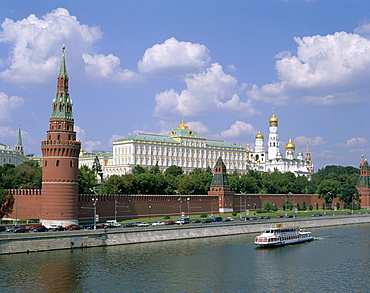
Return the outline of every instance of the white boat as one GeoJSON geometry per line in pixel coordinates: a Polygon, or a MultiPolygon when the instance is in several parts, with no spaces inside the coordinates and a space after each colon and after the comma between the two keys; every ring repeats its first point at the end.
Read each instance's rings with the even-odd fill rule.
{"type": "Polygon", "coordinates": [[[282,246],[285,245],[301,243],[311,241],[315,238],[310,234],[312,233],[304,230],[305,229],[293,227],[289,228],[284,228],[282,224],[278,223],[275,228],[266,229],[263,233],[256,237],[255,236],[254,244],[260,247],[282,246]]]}

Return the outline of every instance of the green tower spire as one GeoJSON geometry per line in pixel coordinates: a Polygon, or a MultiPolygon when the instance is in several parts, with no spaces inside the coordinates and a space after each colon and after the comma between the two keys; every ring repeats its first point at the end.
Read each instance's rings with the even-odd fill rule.
{"type": "Polygon", "coordinates": [[[52,110],[51,119],[65,119],[73,121],[72,108],[72,102],[69,96],[68,87],[68,82],[69,80],[66,67],[65,56],[65,47],[63,44],[62,51],[62,58],[59,71],[57,89],[56,96],[52,103],[52,110]]]}

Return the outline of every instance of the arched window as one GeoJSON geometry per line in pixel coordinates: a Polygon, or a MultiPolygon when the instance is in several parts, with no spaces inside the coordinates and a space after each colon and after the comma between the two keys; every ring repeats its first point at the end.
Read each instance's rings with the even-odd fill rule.
{"type": "Polygon", "coordinates": [[[58,140],[60,140],[60,135],[58,135],[58,140]]]}
{"type": "Polygon", "coordinates": [[[60,163],[60,161],[58,160],[56,160],[56,167],[59,167],[60,163]]]}
{"type": "Polygon", "coordinates": [[[44,166],[47,167],[47,160],[45,160],[44,166]]]}
{"type": "Polygon", "coordinates": [[[73,161],[71,159],[70,163],[70,167],[73,168],[73,161]]]}

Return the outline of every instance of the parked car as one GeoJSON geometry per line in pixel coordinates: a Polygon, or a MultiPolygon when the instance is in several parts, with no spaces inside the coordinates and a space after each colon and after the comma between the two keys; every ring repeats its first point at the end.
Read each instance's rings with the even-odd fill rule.
{"type": "Polygon", "coordinates": [[[190,222],[190,218],[182,218],[174,222],[177,224],[180,225],[185,224],[189,224],[190,222]]]}
{"type": "Polygon", "coordinates": [[[165,225],[175,225],[176,224],[175,221],[169,221],[165,222],[165,225]]]}
{"type": "Polygon", "coordinates": [[[193,223],[200,223],[202,222],[198,219],[196,219],[191,222],[193,223]]]}
{"type": "Polygon", "coordinates": [[[7,227],[1,226],[0,226],[0,232],[8,230],[5,228],[7,227]]]}
{"type": "Polygon", "coordinates": [[[224,219],[221,217],[216,217],[211,220],[214,222],[220,222],[224,219]]]}
{"type": "Polygon", "coordinates": [[[49,228],[50,230],[55,231],[64,231],[67,229],[62,226],[54,225],[53,226],[52,228],[49,228]]]}
{"type": "Polygon", "coordinates": [[[70,226],[66,226],[65,229],[68,230],[78,230],[83,229],[83,227],[76,225],[68,225],[70,226]]]}
{"type": "Polygon", "coordinates": [[[21,227],[17,227],[12,231],[15,233],[25,233],[29,231],[29,229],[23,226],[19,226],[21,227]]]}
{"type": "Polygon", "coordinates": [[[249,217],[241,217],[240,220],[243,221],[248,221],[249,219],[249,217]]]}
{"type": "Polygon", "coordinates": [[[44,226],[39,226],[35,229],[33,229],[33,232],[46,232],[49,230],[44,226]]]}
{"type": "Polygon", "coordinates": [[[39,227],[44,226],[42,225],[33,225],[35,226],[31,226],[29,229],[32,231],[38,228],[39,227]]]}
{"type": "Polygon", "coordinates": [[[258,218],[253,216],[248,219],[252,221],[253,220],[258,220],[256,219],[258,218]]]}
{"type": "Polygon", "coordinates": [[[213,219],[206,219],[201,222],[203,223],[212,223],[213,221],[213,219]]]}
{"type": "Polygon", "coordinates": [[[312,214],[311,217],[320,217],[323,215],[319,213],[314,213],[316,214],[312,214]]]}
{"type": "Polygon", "coordinates": [[[258,218],[263,219],[271,219],[271,217],[269,216],[261,216],[258,218]]]}
{"type": "Polygon", "coordinates": [[[164,222],[160,221],[156,221],[152,223],[152,226],[160,226],[165,225],[164,222]]]}
{"type": "Polygon", "coordinates": [[[235,220],[231,217],[228,217],[224,218],[225,223],[226,222],[230,221],[234,221],[235,220]]]}
{"type": "Polygon", "coordinates": [[[129,222],[131,223],[127,223],[123,226],[127,228],[133,227],[136,227],[138,225],[135,223],[129,222]]]}
{"type": "Polygon", "coordinates": [[[286,218],[295,218],[297,216],[295,215],[286,215],[286,218]]]}
{"type": "Polygon", "coordinates": [[[282,215],[278,215],[277,218],[284,218],[284,216],[282,215]]]}
{"type": "Polygon", "coordinates": [[[139,227],[145,227],[149,226],[149,224],[145,222],[140,222],[136,225],[139,227]]]}
{"type": "Polygon", "coordinates": [[[119,228],[121,227],[121,223],[120,225],[116,220],[107,220],[105,224],[104,223],[104,228],[119,228]]]}
{"type": "Polygon", "coordinates": [[[346,215],[352,215],[352,213],[350,212],[346,212],[346,215]]]}

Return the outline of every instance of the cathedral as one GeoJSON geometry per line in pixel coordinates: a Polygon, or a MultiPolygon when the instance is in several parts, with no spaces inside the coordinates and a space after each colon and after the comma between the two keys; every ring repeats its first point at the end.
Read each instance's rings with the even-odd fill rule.
{"type": "Polygon", "coordinates": [[[269,134],[267,144],[267,150],[264,141],[264,135],[259,132],[255,138],[255,148],[253,151],[247,144],[247,169],[262,172],[272,172],[275,170],[279,171],[283,173],[287,172],[291,172],[298,176],[305,176],[310,177],[314,170],[308,144],[307,145],[306,153],[304,158],[303,153],[299,152],[295,156],[295,145],[291,138],[285,147],[285,158],[280,150],[280,143],[278,135],[278,120],[273,110],[273,114],[269,121],[269,134]]]}

